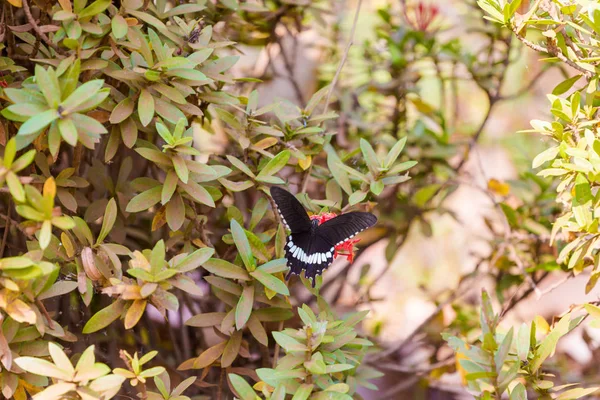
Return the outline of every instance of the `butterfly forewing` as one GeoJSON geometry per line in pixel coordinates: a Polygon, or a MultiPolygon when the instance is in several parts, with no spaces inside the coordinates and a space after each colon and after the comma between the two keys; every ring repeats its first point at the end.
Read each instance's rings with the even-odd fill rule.
{"type": "Polygon", "coordinates": [[[287,228],[293,233],[310,231],[311,227],[311,221],[304,208],[295,196],[283,189],[276,187],[272,187],[270,191],[282,219],[287,228]]]}

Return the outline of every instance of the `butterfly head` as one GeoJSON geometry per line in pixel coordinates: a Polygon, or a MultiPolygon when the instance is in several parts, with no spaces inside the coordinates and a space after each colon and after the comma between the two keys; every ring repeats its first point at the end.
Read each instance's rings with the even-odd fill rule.
{"type": "Polygon", "coordinates": [[[312,219],[311,222],[311,231],[314,232],[315,232],[320,224],[320,221],[317,219],[312,219]]]}

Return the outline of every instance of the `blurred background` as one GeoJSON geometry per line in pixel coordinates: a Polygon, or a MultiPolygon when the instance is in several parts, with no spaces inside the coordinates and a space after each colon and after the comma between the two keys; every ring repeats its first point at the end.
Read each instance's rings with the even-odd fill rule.
{"type": "MultiPolygon", "coordinates": [[[[469,332],[469,326],[477,322],[476,308],[483,288],[496,293],[497,306],[510,304],[502,324],[511,326],[540,317],[549,321],[570,305],[599,299],[597,290],[584,295],[588,275],[568,276],[557,270],[554,250],[542,246],[548,242],[551,216],[556,212],[550,184],[537,183],[530,162],[549,145],[538,133],[522,132],[531,129],[530,120],[549,118],[547,93],[551,93],[557,83],[572,75],[572,71],[540,62],[540,57],[485,20],[474,0],[427,1],[371,0],[360,3],[354,39],[336,86],[334,108],[340,116],[334,141],[341,147],[355,136],[370,136],[386,141],[385,133],[408,137],[407,155],[420,163],[410,171],[411,178],[396,194],[395,203],[381,202],[382,226],[363,236],[359,257],[351,267],[340,259],[324,274],[324,291],[339,310],[367,309],[371,311],[363,330],[382,347],[373,362],[387,374],[379,383],[379,392],[363,391],[364,398],[472,398],[461,386],[461,374],[439,334],[445,330],[469,332]],[[517,274],[508,272],[516,265],[499,241],[507,232],[500,202],[518,211],[525,233],[516,249],[525,252],[531,244],[526,236],[536,234],[539,259],[548,263],[548,270],[534,288],[524,294],[517,274]]],[[[301,107],[326,82],[331,81],[344,55],[359,1],[334,1],[326,3],[315,2],[307,27],[284,23],[278,27],[276,44],[243,47],[244,56],[236,67],[238,76],[254,76],[266,81],[258,86],[264,105],[281,98],[301,107]]],[[[585,325],[561,341],[556,359],[557,368],[567,380],[584,381],[597,375],[599,332],[585,325]]],[[[308,183],[307,192],[318,197],[320,189],[308,183]]],[[[300,191],[302,182],[291,182],[290,188],[300,191]]],[[[219,138],[212,136],[212,143],[219,147],[219,138]]]]}

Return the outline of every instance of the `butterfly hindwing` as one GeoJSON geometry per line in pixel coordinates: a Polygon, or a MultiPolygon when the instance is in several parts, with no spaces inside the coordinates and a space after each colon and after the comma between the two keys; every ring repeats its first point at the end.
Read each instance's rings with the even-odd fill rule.
{"type": "Polygon", "coordinates": [[[302,233],[292,233],[288,238],[286,245],[286,258],[290,267],[290,271],[288,275],[295,274],[300,275],[303,269],[305,271],[305,277],[313,280],[313,287],[315,277],[323,272],[333,261],[334,247],[330,243],[318,239],[317,236],[310,232],[304,232],[302,233]]]}
{"type": "Polygon", "coordinates": [[[279,212],[286,227],[294,233],[311,231],[311,222],[307,213],[301,203],[297,200],[295,196],[285,190],[278,187],[272,187],[270,191],[279,212]]]}
{"type": "Polygon", "coordinates": [[[373,214],[365,212],[349,212],[351,213],[342,214],[334,218],[323,223],[317,228],[316,235],[319,239],[330,243],[334,246],[340,244],[356,235],[360,232],[372,226],[377,222],[377,218],[373,214]]]}

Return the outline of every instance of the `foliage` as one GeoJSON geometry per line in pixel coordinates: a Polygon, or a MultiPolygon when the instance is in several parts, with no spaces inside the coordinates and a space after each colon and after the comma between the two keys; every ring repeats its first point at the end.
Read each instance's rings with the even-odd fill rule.
{"type": "MultiPolygon", "coordinates": [[[[600,9],[591,2],[459,0],[468,28],[456,36],[446,35],[445,8],[420,1],[386,2],[363,40],[354,42],[342,28],[340,2],[283,0],[249,1],[91,0],[7,0],[2,3],[0,78],[0,225],[0,385],[4,398],[108,399],[120,394],[148,399],[188,399],[193,396],[284,399],[360,398],[382,371],[404,371],[424,389],[447,373],[459,372],[469,392],[481,398],[579,398],[595,392],[596,386],[564,383],[565,376],[551,374],[559,340],[585,322],[597,328],[600,314],[597,302],[574,306],[550,326],[542,316],[513,328],[502,326],[503,317],[555,272],[571,277],[589,271],[588,293],[600,278],[597,219],[600,148],[597,136],[597,43],[600,9]],[[552,121],[532,120],[532,132],[546,136],[552,145],[533,159],[533,169],[545,167],[537,174],[528,168],[510,183],[488,178],[482,190],[496,207],[488,222],[491,252],[480,257],[475,269],[460,277],[458,286],[431,299],[440,307],[401,345],[390,344],[361,324],[365,311],[338,317],[342,290],[352,293],[355,308],[378,300],[372,291],[388,270],[374,276],[368,263],[354,275],[354,258],[376,243],[387,241],[385,255],[391,266],[412,231],[431,236],[439,216],[456,217],[445,202],[470,176],[465,170],[497,106],[527,94],[543,72],[565,66],[576,69],[548,95],[552,121]],[[269,187],[290,185],[313,218],[321,220],[355,209],[377,213],[379,225],[336,249],[348,261],[334,274],[319,277],[315,288],[303,277],[286,281],[285,230],[273,208],[269,187]],[[322,31],[324,62],[319,67],[319,88],[309,95],[296,80],[294,57],[302,32],[322,31]],[[522,44],[542,54],[552,65],[514,93],[506,94],[509,69],[516,67],[522,44]],[[459,83],[467,80],[488,103],[478,124],[462,121],[458,105],[466,96],[459,83]],[[483,293],[481,311],[457,298],[485,276],[502,311],[495,313],[490,295],[483,293]],[[296,102],[280,99],[269,102],[263,96],[272,77],[289,81],[296,102]],[[239,61],[249,59],[248,48],[266,52],[270,61],[263,73],[249,74],[239,61]],[[440,312],[450,305],[456,318],[440,327],[440,312]],[[425,360],[423,365],[405,367],[408,350],[425,360]],[[278,72],[270,51],[278,47],[285,73],[278,72]],[[475,36],[482,46],[470,46],[475,36]]],[[[404,384],[381,395],[393,399],[404,384]]]]}
{"type": "MultiPolygon", "coordinates": [[[[286,394],[292,394],[293,398],[300,399],[314,398],[315,399],[335,397],[341,399],[352,399],[358,385],[376,389],[368,380],[380,376],[379,372],[369,367],[361,367],[361,362],[368,347],[373,346],[370,341],[358,337],[353,327],[363,319],[366,313],[360,312],[339,321],[330,311],[322,311],[317,317],[308,306],[304,305],[297,310],[304,325],[301,329],[286,329],[281,332],[273,332],[273,337],[278,345],[286,351],[286,356],[280,359],[275,369],[261,368],[256,371],[261,381],[254,386],[268,399],[284,399],[286,394]]],[[[256,399],[258,394],[239,375],[229,374],[230,384],[241,399],[256,399]]]]}

